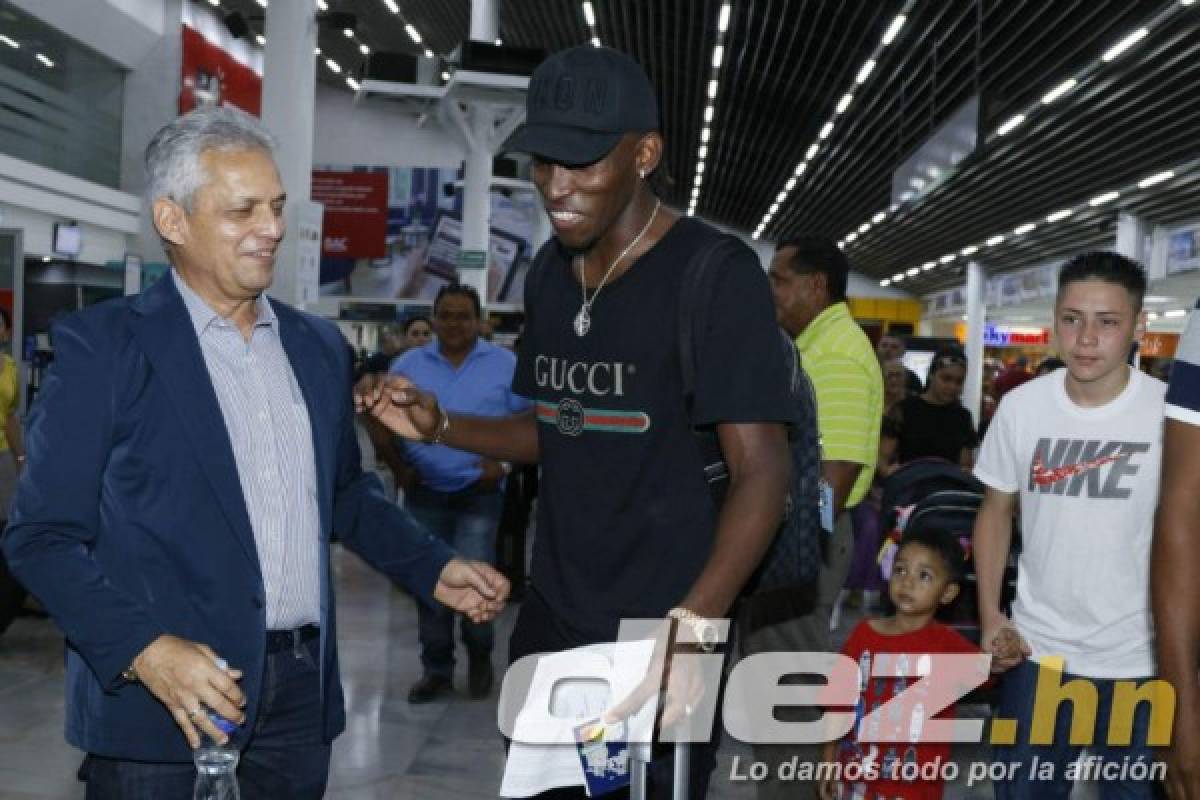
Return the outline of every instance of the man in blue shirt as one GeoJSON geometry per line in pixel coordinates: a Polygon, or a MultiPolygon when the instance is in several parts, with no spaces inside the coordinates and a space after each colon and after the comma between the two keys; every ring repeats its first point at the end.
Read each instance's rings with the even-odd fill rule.
{"type": "MultiPolygon", "coordinates": [[[[404,376],[436,395],[442,407],[474,416],[503,417],[529,409],[530,402],[510,391],[516,360],[512,352],[480,339],[481,307],[478,295],[469,285],[453,284],[443,287],[435,299],[433,321],[435,341],[407,352],[392,366],[391,373],[404,376]]],[[[403,442],[404,456],[413,471],[404,482],[407,509],[427,528],[466,557],[494,563],[496,530],[503,506],[503,481],[508,465],[437,443],[436,434],[431,442],[403,442]]],[[[409,703],[426,703],[451,690],[454,665],[454,611],[417,607],[424,676],[409,691],[409,703]]],[[[462,618],[462,638],[468,653],[468,688],[471,698],[486,698],[494,682],[490,655],[493,644],[492,623],[475,624],[462,618]]]]}

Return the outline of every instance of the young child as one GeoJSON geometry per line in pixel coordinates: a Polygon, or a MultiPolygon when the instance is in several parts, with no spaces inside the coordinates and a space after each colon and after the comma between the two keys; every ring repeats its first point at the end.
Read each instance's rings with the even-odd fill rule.
{"type": "MultiPolygon", "coordinates": [[[[824,780],[819,787],[820,800],[938,800],[943,794],[942,781],[902,780],[900,772],[920,771],[920,765],[949,762],[949,743],[920,742],[925,715],[919,676],[930,672],[930,654],[979,654],[980,649],[950,628],[932,620],[939,606],[951,603],[959,594],[965,559],[964,550],[953,536],[941,530],[923,529],[906,534],[895,557],[887,592],[897,610],[893,617],[862,620],[852,632],[841,652],[859,664],[861,694],[854,727],[844,739],[825,745],[824,762],[840,762],[842,769],[838,774],[856,776],[861,770],[874,780],[824,780]],[[901,742],[859,742],[860,726],[866,716],[866,739],[899,733],[901,742]],[[907,689],[911,699],[899,701],[873,720],[869,714],[907,689]],[[905,673],[906,677],[872,677],[880,666],[889,673],[905,673]]],[[[939,719],[953,716],[953,706],[933,716],[939,719]]]]}

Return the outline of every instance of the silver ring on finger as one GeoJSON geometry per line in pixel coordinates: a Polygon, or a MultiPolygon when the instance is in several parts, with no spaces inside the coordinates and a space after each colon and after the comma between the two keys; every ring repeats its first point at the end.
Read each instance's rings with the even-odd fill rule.
{"type": "Polygon", "coordinates": [[[197,717],[201,716],[202,710],[201,706],[196,708],[188,711],[187,710],[186,715],[189,721],[195,721],[197,717]]]}

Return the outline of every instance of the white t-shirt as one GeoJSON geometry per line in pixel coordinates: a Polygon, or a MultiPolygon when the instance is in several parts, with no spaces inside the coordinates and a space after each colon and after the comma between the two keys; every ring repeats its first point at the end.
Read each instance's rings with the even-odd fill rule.
{"type": "Polygon", "coordinates": [[[1056,655],[1066,658],[1066,672],[1094,678],[1139,678],[1155,675],[1149,589],[1149,568],[1154,514],[1158,500],[1165,384],[1134,369],[1125,390],[1109,404],[1094,408],[1079,407],[1065,391],[1066,369],[1060,369],[1009,392],[1000,403],[984,441],[974,474],[990,488],[1020,495],[1022,549],[1018,562],[1017,594],[1012,609],[1013,622],[1029,644],[1035,660],[1056,655]]]}
{"type": "MultiPolygon", "coordinates": [[[[1194,426],[1200,426],[1200,314],[1194,309],[1190,315],[1184,332],[1179,341],[1171,368],[1170,380],[1166,398],[1165,417],[1194,426]]],[[[1200,301],[1195,308],[1200,309],[1200,301]]]]}

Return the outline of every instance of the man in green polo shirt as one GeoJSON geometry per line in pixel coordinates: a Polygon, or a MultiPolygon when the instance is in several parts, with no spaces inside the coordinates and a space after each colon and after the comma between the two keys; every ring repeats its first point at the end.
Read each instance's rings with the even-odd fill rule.
{"type": "MultiPolygon", "coordinates": [[[[817,237],[796,237],[779,244],[769,270],[779,324],[795,338],[803,364],[816,392],[825,481],[832,487],[835,525],[820,576],[817,600],[809,613],[747,633],[742,639],[742,655],[776,651],[835,651],[830,635],[831,610],[848,573],[854,541],[850,510],[866,496],[875,472],[883,408],[883,383],[879,363],[871,342],[852,317],[845,298],[850,263],[832,241],[817,237]]],[[[812,764],[819,760],[819,745],[755,745],[755,759],[769,764],[769,778],[756,784],[759,800],[782,798],[816,798],[816,783],[778,780],[778,765],[796,756],[812,764]]],[[[810,709],[776,709],[781,721],[808,721],[815,716],[810,709]]]]}
{"type": "Polygon", "coordinates": [[[845,296],[850,266],[845,256],[833,242],[821,237],[797,237],[780,243],[769,270],[779,322],[796,340],[804,368],[813,384],[817,396],[824,476],[833,489],[836,524],[827,566],[822,577],[820,607],[828,612],[846,577],[853,540],[849,511],[865,497],[874,476],[881,428],[883,388],[880,366],[870,340],[851,315],[845,296]]]}

